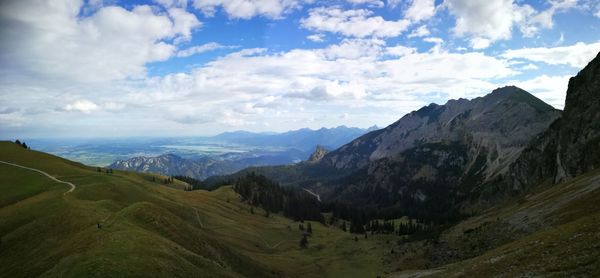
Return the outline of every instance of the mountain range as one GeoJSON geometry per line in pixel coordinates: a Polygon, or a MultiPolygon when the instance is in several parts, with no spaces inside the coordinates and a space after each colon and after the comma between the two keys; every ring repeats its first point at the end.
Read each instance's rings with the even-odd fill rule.
{"type": "MultiPolygon", "coordinates": [[[[542,136],[563,120],[576,113],[570,112],[574,105],[567,99],[566,115],[527,92],[513,85],[494,90],[488,95],[470,100],[463,99],[451,100],[443,105],[432,104],[406,115],[388,127],[370,132],[324,155],[319,160],[286,166],[253,167],[230,176],[208,178],[209,183],[234,179],[249,172],[260,173],[287,186],[306,188],[317,193],[325,200],[372,207],[414,217],[424,217],[423,210],[433,220],[443,220],[461,215],[470,207],[476,207],[520,192],[524,188],[515,185],[517,172],[525,171],[515,165],[526,164],[524,157],[531,156],[531,141],[542,136]]],[[[569,92],[575,91],[573,83],[569,92]]]]}
{"type": "Polygon", "coordinates": [[[198,179],[204,179],[211,176],[229,174],[248,167],[270,165],[285,165],[295,163],[306,159],[314,148],[318,145],[327,148],[334,149],[372,130],[377,130],[376,126],[366,129],[339,126],[334,128],[323,128],[316,130],[306,128],[282,133],[256,133],[245,131],[226,132],[215,136],[202,138],[204,142],[209,142],[241,145],[257,149],[240,152],[235,152],[218,155],[207,155],[197,158],[183,158],[173,153],[169,153],[153,157],[140,156],[115,161],[109,167],[114,169],[157,173],[175,176],[187,176],[198,179]]]}

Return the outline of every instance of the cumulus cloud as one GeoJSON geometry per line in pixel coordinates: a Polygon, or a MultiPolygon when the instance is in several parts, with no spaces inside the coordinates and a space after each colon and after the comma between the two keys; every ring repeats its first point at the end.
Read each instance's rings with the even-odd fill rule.
{"type": "Polygon", "coordinates": [[[492,42],[488,39],[477,37],[470,39],[470,44],[471,48],[476,49],[484,49],[489,47],[491,43],[492,42]]]}
{"type": "Polygon", "coordinates": [[[296,0],[194,0],[193,5],[195,8],[201,10],[206,16],[213,16],[219,7],[231,18],[249,19],[256,16],[262,16],[267,18],[276,19],[281,18],[283,14],[291,11],[301,6],[302,1],[296,0]]]}
{"type": "Polygon", "coordinates": [[[552,65],[568,65],[577,68],[581,68],[597,55],[600,50],[600,42],[588,44],[580,42],[570,46],[552,47],[524,48],[521,49],[509,50],[505,51],[501,56],[509,59],[522,59],[537,62],[541,62],[552,65]]]}
{"type": "MultiPolygon", "coordinates": [[[[400,45],[388,46],[381,40],[345,40],[339,44],[320,49],[294,49],[286,52],[270,53],[263,51],[241,51],[227,55],[196,69],[183,77],[172,78],[168,76],[157,81],[155,97],[167,103],[178,98],[178,94],[173,94],[173,88],[183,88],[188,105],[196,99],[198,111],[213,103],[229,103],[228,107],[236,107],[228,113],[251,115],[268,113],[270,107],[293,109],[297,109],[299,101],[311,101],[334,107],[377,106],[414,109],[423,104],[418,94],[436,92],[458,97],[466,97],[486,93],[496,86],[487,79],[506,77],[516,74],[505,61],[479,53],[469,53],[461,54],[444,52],[434,53],[419,53],[414,49],[400,45]],[[271,99],[268,106],[261,104],[265,97],[271,99]],[[164,81],[171,85],[161,85],[164,81]],[[232,103],[234,98],[239,104],[232,103]]],[[[147,99],[149,94],[141,94],[139,100],[147,99]]]]}
{"type": "Polygon", "coordinates": [[[79,12],[83,6],[83,1],[60,0],[54,1],[41,1],[25,0],[23,1],[5,1],[0,4],[0,16],[3,22],[0,28],[3,38],[0,44],[0,60],[4,67],[5,76],[24,75],[35,75],[41,79],[62,79],[79,82],[116,80],[130,78],[141,78],[146,74],[146,63],[166,60],[174,54],[176,47],[169,40],[189,40],[191,30],[200,26],[200,22],[191,14],[179,8],[173,8],[162,14],[149,6],[136,6],[129,10],[116,6],[102,7],[89,16],[80,17],[79,12]]]}
{"type": "Polygon", "coordinates": [[[214,42],[204,44],[200,45],[191,47],[178,51],[177,54],[178,57],[188,57],[193,55],[220,49],[230,49],[239,47],[237,46],[227,46],[214,42]]]}
{"type": "Polygon", "coordinates": [[[531,37],[538,33],[541,28],[552,28],[553,24],[553,18],[556,13],[568,10],[576,6],[577,0],[565,0],[549,1],[550,7],[542,11],[538,11],[527,4],[520,4],[520,1],[508,0],[472,1],[468,0],[445,0],[444,5],[456,19],[456,24],[453,30],[458,36],[472,36],[476,39],[475,43],[471,42],[471,46],[478,46],[489,45],[488,43],[482,44],[482,39],[487,39],[489,43],[501,40],[511,39],[513,28],[518,28],[524,37],[531,37]]]}
{"type": "Polygon", "coordinates": [[[83,99],[85,100],[79,100],[72,103],[66,105],[64,108],[67,111],[78,111],[87,114],[99,109],[98,105],[91,101],[87,100],[83,99]]]}
{"type": "Polygon", "coordinates": [[[430,32],[425,24],[413,30],[407,37],[410,38],[418,37],[422,37],[430,35],[430,32]]]}
{"type": "Polygon", "coordinates": [[[323,42],[325,37],[325,35],[323,34],[314,34],[307,36],[307,39],[314,42],[323,42]]]}
{"type": "Polygon", "coordinates": [[[405,10],[404,15],[405,17],[413,22],[416,22],[426,20],[432,17],[435,13],[435,0],[411,0],[409,5],[407,9],[405,10]]]}
{"type": "Polygon", "coordinates": [[[406,30],[411,23],[407,20],[403,19],[396,21],[390,21],[386,20],[380,16],[374,16],[372,11],[364,9],[343,10],[337,7],[321,7],[310,10],[308,17],[301,20],[301,26],[304,28],[321,32],[326,32],[337,33],[345,36],[362,38],[367,37],[396,37],[406,30]]]}
{"type": "Polygon", "coordinates": [[[345,0],[348,2],[354,5],[367,5],[371,7],[376,7],[380,8],[385,6],[384,2],[381,0],[345,0]]]}

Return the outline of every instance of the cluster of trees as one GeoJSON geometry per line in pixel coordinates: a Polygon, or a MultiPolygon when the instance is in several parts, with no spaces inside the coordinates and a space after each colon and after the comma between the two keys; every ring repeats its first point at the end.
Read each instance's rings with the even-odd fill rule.
{"type": "Polygon", "coordinates": [[[172,178],[182,181],[190,185],[186,190],[187,191],[197,190],[202,189],[208,189],[204,182],[200,180],[187,176],[174,175],[172,178]]]}
{"type": "MultiPolygon", "coordinates": [[[[113,174],[111,173],[113,173],[113,169],[111,168],[108,168],[104,169],[105,173],[113,174]]],[[[103,168],[99,167],[97,167],[97,172],[103,172],[103,168]]]]}
{"type": "Polygon", "coordinates": [[[381,222],[377,220],[371,220],[366,227],[366,230],[371,232],[371,234],[381,233],[386,234],[396,234],[400,236],[405,235],[410,235],[424,232],[428,232],[432,229],[433,225],[428,225],[424,223],[420,223],[417,221],[410,221],[396,225],[391,221],[385,221],[381,222]]]}
{"type": "Polygon", "coordinates": [[[262,175],[251,172],[237,179],[234,185],[234,190],[241,195],[242,200],[254,206],[259,206],[268,212],[283,212],[284,216],[298,221],[309,220],[324,222],[319,201],[313,196],[305,192],[290,188],[285,188],[274,182],[262,175]]]}
{"type": "Polygon", "coordinates": [[[26,149],[30,149],[30,148],[25,142],[21,142],[21,141],[17,139],[16,141],[15,139],[15,144],[20,145],[22,147],[26,149]]]}
{"type": "Polygon", "coordinates": [[[162,181],[164,182],[162,183],[167,184],[173,184],[174,182],[174,181],[173,177],[168,177],[162,181]]]}
{"type": "MultiPolygon", "coordinates": [[[[298,221],[311,220],[324,223],[323,213],[329,211],[332,215],[328,222],[329,225],[337,226],[344,231],[356,234],[379,233],[403,235],[410,235],[431,232],[437,225],[423,214],[415,213],[415,216],[421,216],[410,221],[396,225],[393,221],[376,219],[393,219],[405,216],[406,210],[400,208],[391,210],[372,206],[360,206],[337,202],[327,203],[321,203],[313,196],[295,188],[286,188],[260,174],[250,172],[234,181],[234,190],[241,195],[242,200],[253,206],[262,207],[268,216],[270,212],[283,212],[284,216],[298,221]]],[[[313,232],[309,222],[306,228],[301,222],[298,229],[305,231],[306,236],[313,232]]],[[[308,244],[308,240],[303,237],[301,245],[308,244]]]]}

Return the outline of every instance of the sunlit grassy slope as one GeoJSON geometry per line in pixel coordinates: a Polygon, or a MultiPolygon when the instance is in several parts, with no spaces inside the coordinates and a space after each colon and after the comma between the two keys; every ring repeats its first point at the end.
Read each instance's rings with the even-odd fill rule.
{"type": "Polygon", "coordinates": [[[256,208],[251,215],[248,205],[240,202],[238,195],[227,186],[213,192],[201,191],[186,192],[179,189],[185,185],[177,183],[168,187],[159,182],[152,182],[152,175],[116,171],[110,174],[47,154],[24,149],[10,142],[0,142],[0,159],[47,172],[61,180],[74,183],[77,187],[74,192],[65,195],[68,185],[57,183],[38,173],[0,163],[0,276],[7,277],[59,276],[82,277],[143,277],[156,276],[175,277],[374,277],[390,270],[385,257],[389,250],[384,236],[354,241],[354,236],[335,228],[312,223],[314,232],[307,249],[300,249],[298,243],[301,237],[297,222],[272,214],[267,218],[262,210],[256,208]]]}

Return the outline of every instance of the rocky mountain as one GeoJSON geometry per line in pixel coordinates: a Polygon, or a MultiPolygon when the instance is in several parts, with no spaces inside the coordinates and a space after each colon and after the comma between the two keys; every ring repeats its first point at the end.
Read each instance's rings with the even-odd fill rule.
{"type": "Polygon", "coordinates": [[[119,160],[110,165],[109,167],[119,170],[128,170],[137,172],[156,173],[161,173],[167,175],[180,175],[194,177],[199,177],[208,175],[215,172],[214,168],[218,168],[217,173],[227,173],[220,170],[221,167],[215,167],[218,162],[210,160],[196,161],[185,159],[173,154],[166,154],[155,157],[143,157],[145,156],[136,157],[125,160],[119,160]]]}
{"type": "Polygon", "coordinates": [[[307,161],[308,162],[310,163],[314,163],[320,161],[328,152],[323,146],[319,145],[318,144],[314,152],[312,153],[307,161]]]}
{"type": "Polygon", "coordinates": [[[448,101],[445,105],[432,104],[406,115],[396,122],[382,130],[372,132],[357,139],[328,154],[322,161],[338,169],[351,170],[359,169],[378,159],[395,157],[404,151],[424,143],[458,142],[468,146],[470,157],[476,157],[482,153],[486,154],[486,166],[484,170],[487,180],[506,172],[509,164],[517,158],[520,152],[530,139],[547,128],[549,124],[559,117],[560,112],[522,89],[512,86],[497,89],[488,95],[471,100],[461,99],[448,101]]]}
{"type": "Polygon", "coordinates": [[[215,175],[225,175],[239,171],[247,167],[285,164],[289,164],[306,157],[306,153],[295,150],[286,150],[288,151],[275,152],[267,154],[255,155],[231,155],[227,154],[219,156],[207,156],[196,159],[183,158],[174,154],[166,154],[154,157],[149,157],[141,156],[123,160],[118,160],[111,164],[109,167],[114,169],[148,173],[158,173],[166,175],[173,175],[186,176],[202,180],[215,175]]]}
{"type": "Polygon", "coordinates": [[[406,115],[388,127],[368,133],[333,151],[326,154],[318,161],[291,166],[251,168],[245,171],[256,171],[287,185],[308,188],[327,200],[383,209],[412,217],[444,221],[457,215],[461,207],[470,200],[490,200],[503,193],[500,185],[512,165],[535,136],[544,132],[562,113],[520,88],[509,86],[494,90],[488,95],[470,100],[463,99],[451,100],[443,105],[432,104],[406,115]],[[426,211],[427,217],[420,214],[426,211]]]}
{"type": "Polygon", "coordinates": [[[552,124],[550,128],[533,140],[523,152],[517,161],[511,166],[509,186],[516,190],[548,180],[554,183],[566,180],[593,169],[600,167],[600,54],[575,76],[570,79],[563,113],[561,118],[552,124]]]}
{"type": "Polygon", "coordinates": [[[243,131],[228,132],[220,134],[211,138],[216,141],[224,141],[228,142],[254,146],[274,146],[286,148],[294,148],[303,151],[309,151],[315,148],[316,145],[320,145],[330,149],[335,149],[366,133],[378,128],[375,126],[365,129],[353,127],[339,126],[334,128],[322,128],[315,130],[306,128],[280,133],[255,133],[243,131]]]}

